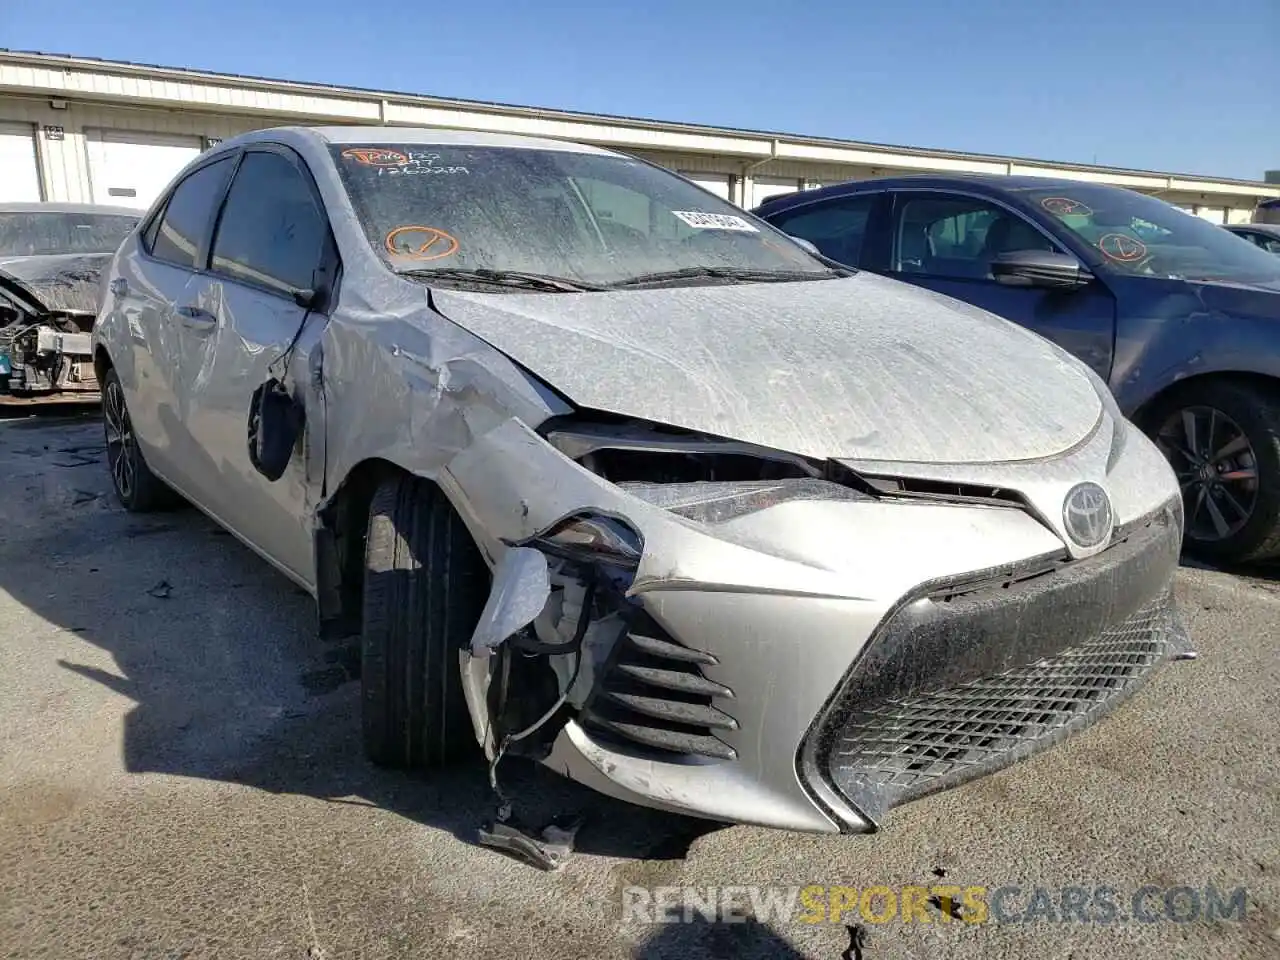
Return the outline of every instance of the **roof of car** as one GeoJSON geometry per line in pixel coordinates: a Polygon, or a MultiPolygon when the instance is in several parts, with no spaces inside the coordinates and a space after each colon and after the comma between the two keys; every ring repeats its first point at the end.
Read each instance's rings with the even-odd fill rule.
{"type": "Polygon", "coordinates": [[[116,215],[128,216],[140,219],[144,211],[122,206],[64,202],[0,202],[0,213],[52,213],[116,215]]]}
{"type": "Polygon", "coordinates": [[[1063,178],[997,174],[957,173],[953,174],[919,174],[845,181],[820,188],[777,195],[766,200],[755,209],[759,211],[784,207],[802,197],[805,203],[866,189],[881,189],[903,187],[958,187],[977,188],[995,193],[1025,189],[1077,189],[1083,186],[1107,189],[1122,189],[1106,185],[1063,178]]]}
{"type": "Polygon", "coordinates": [[[614,155],[612,151],[570,141],[515,135],[453,129],[416,127],[355,126],[295,128],[315,135],[331,144],[386,144],[499,147],[550,150],[608,155],[614,155]]]}
{"type": "Polygon", "coordinates": [[[1280,238],[1280,224],[1252,223],[1246,223],[1242,224],[1229,224],[1226,228],[1234,232],[1243,231],[1250,231],[1280,238]]]}

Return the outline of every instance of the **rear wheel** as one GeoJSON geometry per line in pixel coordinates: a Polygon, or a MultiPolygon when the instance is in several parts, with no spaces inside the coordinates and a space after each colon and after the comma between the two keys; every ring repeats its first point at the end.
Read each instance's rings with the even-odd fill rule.
{"type": "Polygon", "coordinates": [[[170,507],[179,501],[177,495],[161,480],[151,472],[137,443],[128,411],[121,382],[115,369],[108,369],[102,387],[102,411],[106,444],[106,458],[114,490],[118,500],[128,511],[141,513],[170,507]]]}
{"type": "Polygon", "coordinates": [[[1230,563],[1258,560],[1280,555],[1280,400],[1274,392],[1247,384],[1223,380],[1190,384],[1152,412],[1148,420],[1154,439],[1176,472],[1183,496],[1186,527],[1185,548],[1195,556],[1215,562],[1230,563]]]}
{"type": "Polygon", "coordinates": [[[468,644],[488,595],[489,571],[456,512],[436,486],[404,474],[384,482],[375,493],[370,506],[364,573],[362,646],[363,735],[366,754],[377,764],[394,767],[440,767],[474,747],[476,740],[461,686],[458,652],[468,644]]]}

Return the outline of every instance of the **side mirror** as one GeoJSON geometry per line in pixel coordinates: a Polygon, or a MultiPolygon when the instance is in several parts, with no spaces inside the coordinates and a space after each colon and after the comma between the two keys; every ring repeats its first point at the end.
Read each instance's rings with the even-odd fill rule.
{"type": "Polygon", "coordinates": [[[1081,287],[1092,281],[1093,277],[1075,257],[1057,252],[1029,250],[1019,250],[998,254],[991,263],[992,274],[996,281],[1006,286],[1069,289],[1081,287]]]}
{"type": "Polygon", "coordinates": [[[811,242],[805,239],[788,234],[788,237],[807,251],[812,254],[819,257],[823,256],[818,248],[811,242]]]}

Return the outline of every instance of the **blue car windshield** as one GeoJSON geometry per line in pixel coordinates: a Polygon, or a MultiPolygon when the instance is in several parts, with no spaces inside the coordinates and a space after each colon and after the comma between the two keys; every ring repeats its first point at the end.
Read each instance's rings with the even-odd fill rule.
{"type": "Polygon", "coordinates": [[[782,233],[675,174],[633,158],[586,151],[441,144],[339,145],[330,150],[367,239],[394,270],[422,275],[475,270],[548,275],[604,287],[660,274],[709,271],[782,279],[824,279],[838,274],[782,233]]]}
{"type": "Polygon", "coordinates": [[[1123,189],[1075,185],[1068,187],[1019,191],[1028,202],[1045,212],[1102,254],[1104,269],[1120,274],[1201,281],[1228,281],[1252,283],[1280,282],[1280,259],[1213,223],[1152,197],[1123,189]]]}

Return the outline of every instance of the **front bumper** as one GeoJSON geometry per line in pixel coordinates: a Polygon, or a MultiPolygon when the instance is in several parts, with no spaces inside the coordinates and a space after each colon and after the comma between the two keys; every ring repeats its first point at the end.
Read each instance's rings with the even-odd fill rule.
{"type": "Polygon", "coordinates": [[[1105,552],[1075,563],[1022,570],[1020,580],[1001,572],[978,583],[935,582],[917,592],[884,619],[805,742],[801,758],[802,776],[837,812],[844,804],[876,823],[894,806],[984,775],[1040,750],[1093,723],[1137,690],[1162,662],[1190,651],[1189,640],[1175,611],[1171,580],[1177,564],[1180,534],[1172,509],[1165,509],[1125,532],[1105,552]]]}
{"type": "MultiPolygon", "coordinates": [[[[1164,662],[1190,650],[1171,595],[1181,536],[1172,507],[1148,518],[1102,553],[1083,561],[1034,564],[992,572],[982,580],[934,582],[888,612],[851,662],[835,665],[839,647],[823,642],[822,631],[833,628],[830,607],[796,598],[681,594],[678,611],[665,602],[656,605],[675,635],[684,635],[685,611],[701,606],[705,647],[647,667],[692,675],[705,703],[681,718],[694,723],[663,723],[657,710],[626,713],[596,700],[559,735],[549,765],[612,796],[687,814],[798,830],[860,832],[876,830],[890,808],[1003,768],[1093,723],[1134,693],[1164,662]],[[794,643],[778,637],[754,643],[752,624],[777,622],[781,604],[798,633],[794,643]],[[816,684],[830,670],[844,675],[817,713],[808,706],[816,684]],[[725,634],[704,624],[724,623],[725,634]]],[[[601,677],[598,687],[629,686],[636,676],[616,670],[601,677]]],[[[641,692],[658,701],[676,684],[668,681],[641,692]]],[[[631,642],[622,642],[620,663],[637,663],[631,642]]],[[[858,630],[856,614],[845,621],[852,633],[858,630]]]]}
{"type": "Polygon", "coordinates": [[[1012,762],[1096,718],[1133,691],[1156,666],[1186,646],[1170,600],[1181,535],[1175,482],[1157,451],[1139,447],[1136,468],[1156,471],[1156,484],[1127,486],[1124,518],[1138,516],[1097,553],[1071,559],[1060,538],[1028,512],[1006,506],[799,499],[720,523],[695,523],[637,498],[570,462],[522,426],[497,430],[457,457],[444,478],[451,498],[492,560],[573,513],[592,512],[626,519],[643,536],[643,556],[628,596],[635,616],[576,718],[565,723],[543,762],[584,784],[627,801],[713,819],[805,831],[871,831],[892,806],[1012,762]]]}

